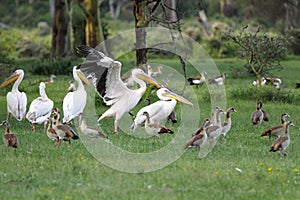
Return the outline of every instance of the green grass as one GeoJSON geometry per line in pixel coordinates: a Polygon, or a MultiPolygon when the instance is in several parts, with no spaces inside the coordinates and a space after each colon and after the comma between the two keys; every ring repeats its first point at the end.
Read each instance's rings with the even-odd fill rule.
{"type": "MultiPolygon", "coordinates": [[[[4,143],[0,143],[0,173],[1,199],[192,199],[297,199],[300,194],[299,187],[300,183],[299,130],[300,119],[298,102],[288,104],[280,101],[264,101],[264,109],[268,111],[270,116],[270,123],[268,127],[264,122],[261,126],[255,127],[251,126],[250,115],[255,109],[255,100],[242,100],[227,93],[227,107],[235,107],[238,112],[232,114],[233,122],[232,128],[224,146],[219,142],[207,157],[200,159],[195,149],[189,149],[177,160],[162,169],[148,173],[142,173],[133,174],[118,171],[106,166],[93,157],[84,145],[84,139],[75,141],[70,145],[63,143],[60,148],[56,148],[54,142],[50,141],[42,130],[42,125],[37,125],[35,134],[31,132],[28,121],[19,122],[11,118],[11,130],[18,135],[20,143],[15,155],[11,149],[7,150],[4,143]],[[280,114],[287,111],[297,127],[290,127],[291,143],[287,150],[288,156],[278,158],[276,153],[270,153],[269,148],[273,140],[259,137],[261,132],[270,126],[280,124],[280,114]],[[242,173],[238,172],[236,168],[242,169],[242,173]]],[[[108,135],[112,143],[133,152],[151,152],[165,146],[174,136],[164,134],[162,142],[158,142],[153,138],[141,139],[130,136],[124,133],[113,135],[113,120],[107,119],[100,124],[108,135]]],[[[217,59],[215,61],[220,71],[228,73],[225,88],[228,93],[236,88],[241,88],[252,83],[252,78],[233,78],[231,68],[243,65],[239,60],[231,59],[217,59]]],[[[48,95],[54,102],[56,107],[62,108],[62,101],[68,86],[68,82],[73,77],[58,76],[55,83],[47,85],[46,91],[48,95]]],[[[288,60],[284,62],[287,67],[285,71],[279,72],[284,85],[287,89],[293,88],[297,80],[299,60],[288,60]]],[[[28,94],[28,105],[38,94],[38,85],[30,85],[30,81],[47,79],[47,77],[27,76],[19,87],[28,94]]],[[[210,102],[203,96],[207,95],[204,86],[194,90],[199,102],[201,119],[210,116],[210,102]]],[[[6,119],[6,104],[5,95],[9,88],[0,91],[0,119],[6,119]]],[[[179,71],[181,66],[175,61],[167,61],[179,71]]],[[[96,110],[98,115],[108,108],[101,106],[96,110]]],[[[108,157],[113,154],[104,149],[102,153],[108,157]]],[[[197,75],[192,70],[188,69],[188,75],[197,75]]],[[[172,127],[178,135],[178,124],[172,127]]],[[[119,160],[115,162],[120,165],[126,165],[119,160]]],[[[185,135],[186,139],[190,137],[191,132],[185,135]]],[[[0,126],[0,131],[4,132],[4,128],[0,126]]],[[[291,90],[297,94],[299,90],[291,90]]],[[[146,104],[142,101],[140,107],[146,104]]],[[[137,109],[132,112],[136,113],[137,109]]]]}

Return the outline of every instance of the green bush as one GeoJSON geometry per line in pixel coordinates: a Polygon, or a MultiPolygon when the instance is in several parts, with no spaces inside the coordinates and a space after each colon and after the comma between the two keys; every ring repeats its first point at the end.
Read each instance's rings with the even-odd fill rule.
{"type": "Polygon", "coordinates": [[[299,55],[300,55],[300,29],[295,29],[287,31],[287,36],[291,38],[289,46],[289,51],[294,54],[299,55]]]}
{"type": "Polygon", "coordinates": [[[15,69],[15,60],[8,57],[6,55],[0,54],[0,72],[1,70],[0,78],[0,82],[2,83],[6,77],[12,73],[15,69]]]}
{"type": "Polygon", "coordinates": [[[229,94],[231,98],[236,98],[244,100],[255,100],[274,101],[281,102],[292,103],[296,101],[300,101],[300,92],[295,89],[276,89],[275,87],[271,86],[263,86],[260,88],[255,87],[251,85],[249,85],[244,87],[234,88],[231,90],[227,90],[227,94],[229,94]]]}
{"type": "Polygon", "coordinates": [[[44,58],[38,59],[34,62],[30,71],[33,75],[47,75],[56,74],[65,75],[69,75],[72,70],[73,66],[78,65],[76,64],[80,63],[79,61],[73,58],[66,58],[57,57],[53,58],[44,58]]]}

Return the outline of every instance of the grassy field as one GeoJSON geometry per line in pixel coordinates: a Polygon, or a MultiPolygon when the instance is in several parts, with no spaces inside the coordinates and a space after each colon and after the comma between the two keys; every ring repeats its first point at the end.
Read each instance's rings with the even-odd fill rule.
{"type": "MultiPolygon", "coordinates": [[[[264,103],[263,108],[269,112],[270,118],[269,125],[263,124],[257,127],[252,126],[250,116],[255,109],[256,102],[255,97],[246,99],[235,95],[234,91],[243,88],[247,90],[254,78],[245,77],[239,70],[242,65],[241,61],[234,59],[216,59],[215,61],[220,71],[228,74],[225,87],[227,107],[233,107],[239,112],[232,114],[233,125],[224,145],[219,142],[212,151],[204,158],[200,159],[195,149],[188,149],[176,160],[164,168],[148,173],[128,173],[115,170],[98,161],[86,148],[87,141],[82,135],[82,140],[72,141],[71,145],[64,143],[58,148],[47,137],[43,131],[41,125],[36,126],[36,132],[32,133],[28,121],[19,122],[11,118],[11,130],[18,135],[20,143],[15,155],[11,149],[7,150],[4,143],[0,143],[0,176],[1,194],[0,199],[192,199],[297,199],[300,195],[300,163],[299,148],[300,144],[299,129],[300,120],[298,102],[287,103],[283,101],[267,101],[261,99],[264,103]],[[288,157],[278,157],[276,153],[269,153],[269,147],[274,139],[260,138],[260,133],[269,127],[280,123],[280,115],[284,112],[289,113],[296,127],[290,127],[291,143],[287,150],[288,157]]],[[[175,130],[175,135],[163,135],[163,139],[160,143],[153,138],[141,139],[123,133],[116,135],[112,134],[113,128],[113,120],[106,120],[100,124],[108,135],[111,142],[124,149],[134,152],[151,152],[159,149],[168,144],[176,135],[185,134],[185,138],[189,138],[192,133],[180,132],[179,125],[166,124],[175,130]]],[[[282,62],[286,66],[286,70],[274,74],[282,78],[284,90],[299,95],[300,91],[293,89],[298,79],[300,59],[296,58],[282,62]]],[[[54,102],[56,107],[62,108],[62,100],[72,76],[58,76],[54,84],[47,84],[46,90],[48,95],[54,102]]],[[[210,117],[211,103],[207,99],[209,95],[204,86],[194,90],[200,109],[199,118],[210,117]]],[[[29,104],[38,94],[38,85],[30,85],[30,80],[46,79],[48,77],[41,77],[29,76],[23,81],[20,88],[27,92],[29,104]]],[[[4,120],[6,116],[6,105],[5,94],[10,88],[0,91],[0,119],[4,120]]],[[[176,60],[167,62],[180,72],[180,67],[176,60]]],[[[107,108],[101,105],[96,111],[99,115],[107,108]]],[[[115,162],[121,166],[132,162],[123,163],[121,158],[115,162]]],[[[108,157],[112,156],[109,151],[103,150],[103,154],[108,157]]],[[[197,75],[194,71],[188,69],[188,75],[197,75]]],[[[177,106],[177,111],[186,107],[177,106]]],[[[97,144],[105,143],[100,138],[97,144]]],[[[5,132],[4,127],[0,127],[0,131],[5,132]]],[[[169,155],[157,155],[163,158],[169,155]]],[[[142,101],[140,107],[146,104],[142,101]]]]}

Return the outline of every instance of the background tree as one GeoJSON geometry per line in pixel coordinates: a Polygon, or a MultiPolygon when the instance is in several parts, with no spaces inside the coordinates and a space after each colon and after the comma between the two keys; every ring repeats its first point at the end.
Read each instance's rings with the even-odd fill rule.
{"type": "Polygon", "coordinates": [[[127,0],[117,0],[115,4],[115,0],[109,0],[109,6],[111,17],[114,19],[118,19],[120,14],[121,9],[123,5],[126,1],[127,0]],[[115,5],[116,3],[116,7],[115,5]]]}
{"type": "Polygon", "coordinates": [[[228,40],[229,39],[239,46],[239,58],[247,60],[246,66],[250,71],[254,73],[260,86],[262,81],[260,81],[262,76],[269,73],[274,70],[278,69],[282,69],[280,62],[287,53],[287,41],[285,37],[279,36],[271,36],[267,34],[259,34],[260,30],[259,27],[255,33],[250,32],[246,32],[247,27],[246,25],[238,34],[234,35],[227,35],[228,40]]]}
{"type": "Polygon", "coordinates": [[[147,60],[147,53],[148,49],[146,49],[146,34],[145,28],[148,27],[151,22],[155,23],[167,28],[171,31],[172,29],[176,29],[181,32],[180,25],[180,18],[178,14],[177,4],[173,1],[163,0],[134,0],[134,16],[135,20],[136,38],[136,61],[137,66],[141,67],[146,66],[147,60]]]}
{"type": "Polygon", "coordinates": [[[62,56],[66,53],[67,49],[66,45],[67,43],[68,26],[68,22],[66,14],[66,4],[65,0],[55,0],[55,9],[53,21],[52,30],[52,39],[51,52],[51,56],[62,56]]]}
{"type": "Polygon", "coordinates": [[[93,47],[97,46],[98,44],[104,40],[101,21],[100,12],[100,6],[103,1],[104,0],[78,0],[78,4],[82,10],[84,14],[85,18],[85,33],[86,45],[93,47]]]}

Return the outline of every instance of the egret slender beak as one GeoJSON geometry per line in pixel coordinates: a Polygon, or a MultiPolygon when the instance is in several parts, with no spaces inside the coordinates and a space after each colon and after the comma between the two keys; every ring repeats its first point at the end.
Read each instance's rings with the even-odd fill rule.
{"type": "Polygon", "coordinates": [[[158,88],[160,88],[164,87],[163,85],[159,83],[154,79],[145,73],[143,74],[137,74],[136,76],[137,78],[145,81],[149,83],[150,83],[158,88]]]}
{"type": "Polygon", "coordinates": [[[77,70],[76,72],[78,76],[86,85],[91,86],[91,83],[89,81],[81,71],[77,70]]]}
{"type": "Polygon", "coordinates": [[[170,91],[168,91],[168,92],[161,95],[172,98],[177,100],[185,104],[189,105],[193,105],[190,101],[181,96],[174,93],[170,91]]]}
{"type": "Polygon", "coordinates": [[[0,86],[0,88],[2,88],[17,80],[19,77],[21,75],[15,72],[11,75],[11,76],[6,79],[0,86]]]}

